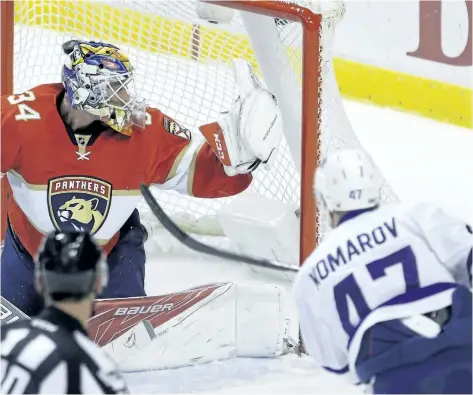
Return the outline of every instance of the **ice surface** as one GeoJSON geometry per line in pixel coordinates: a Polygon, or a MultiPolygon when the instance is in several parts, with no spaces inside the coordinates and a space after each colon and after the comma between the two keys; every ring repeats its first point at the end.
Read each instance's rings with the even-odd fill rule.
{"type": "Polygon", "coordinates": [[[355,394],[362,393],[363,389],[341,381],[339,377],[324,372],[307,357],[300,358],[295,355],[289,355],[278,359],[267,360],[261,359],[237,359],[209,363],[209,364],[165,371],[145,372],[126,374],[126,378],[132,391],[136,393],[202,393],[225,394],[319,394],[351,393],[355,394]]]}

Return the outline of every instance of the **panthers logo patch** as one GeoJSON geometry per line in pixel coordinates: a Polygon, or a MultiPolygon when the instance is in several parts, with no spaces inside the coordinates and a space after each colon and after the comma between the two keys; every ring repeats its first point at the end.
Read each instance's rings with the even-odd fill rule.
{"type": "Polygon", "coordinates": [[[47,193],[50,218],[57,230],[68,231],[82,231],[94,234],[101,228],[109,212],[111,204],[112,186],[110,183],[96,178],[75,176],[66,176],[49,180],[47,193]]]}
{"type": "Polygon", "coordinates": [[[191,134],[189,130],[185,128],[180,125],[175,121],[165,116],[164,115],[163,121],[163,125],[164,129],[170,133],[182,138],[184,138],[188,140],[191,140],[191,134]]]}

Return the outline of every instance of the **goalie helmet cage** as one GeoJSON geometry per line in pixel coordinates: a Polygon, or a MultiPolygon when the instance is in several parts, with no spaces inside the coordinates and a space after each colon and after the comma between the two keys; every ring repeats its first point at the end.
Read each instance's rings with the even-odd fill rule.
{"type": "MultiPolygon", "coordinates": [[[[341,0],[309,0],[292,3],[281,1],[213,1],[209,2],[236,10],[231,21],[212,24],[197,18],[196,1],[160,2],[146,0],[103,2],[45,0],[41,1],[1,1],[2,94],[19,93],[43,83],[58,82],[63,61],[60,44],[71,38],[110,42],[121,47],[129,56],[136,69],[137,88],[151,106],[155,106],[187,127],[195,130],[200,125],[217,119],[219,113],[228,109],[234,101],[236,92],[231,66],[231,59],[242,58],[250,62],[280,103],[284,126],[284,139],[273,166],[269,172],[257,169],[250,191],[294,206],[295,210],[300,209],[300,262],[315,248],[317,237],[324,234],[323,215],[317,217],[313,191],[313,176],[320,157],[329,151],[345,147],[356,148],[360,145],[344,112],[333,70],[332,55],[332,38],[336,24],[344,15],[344,5],[341,0]]],[[[203,219],[215,217],[215,213],[231,198],[213,199],[199,199],[153,188],[153,192],[164,208],[179,225],[199,234],[218,234],[213,221],[203,219]]],[[[2,181],[2,217],[5,205],[4,196],[9,190],[2,181]]],[[[385,184],[383,195],[388,200],[394,195],[385,184]]],[[[146,216],[146,209],[143,205],[140,210],[146,216]]]]}

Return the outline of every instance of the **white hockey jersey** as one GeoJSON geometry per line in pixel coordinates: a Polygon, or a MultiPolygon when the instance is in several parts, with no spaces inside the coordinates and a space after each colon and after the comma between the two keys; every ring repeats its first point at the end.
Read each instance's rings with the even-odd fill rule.
{"type": "Polygon", "coordinates": [[[354,366],[364,332],[376,323],[431,312],[450,305],[453,290],[457,283],[470,287],[473,236],[466,224],[448,216],[439,208],[426,204],[408,206],[395,204],[384,206],[376,210],[362,214],[344,222],[334,229],[307,259],[301,269],[294,285],[294,293],[299,314],[302,335],[307,352],[321,365],[328,370],[337,373],[355,373],[354,366]]]}

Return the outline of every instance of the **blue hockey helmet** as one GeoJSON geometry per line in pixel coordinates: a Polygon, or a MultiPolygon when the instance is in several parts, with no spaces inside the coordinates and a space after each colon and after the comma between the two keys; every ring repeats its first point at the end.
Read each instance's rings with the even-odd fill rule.
{"type": "Polygon", "coordinates": [[[116,46],[102,42],[71,40],[63,44],[62,48],[67,57],[63,68],[62,79],[69,102],[74,109],[84,110],[96,116],[113,129],[127,136],[131,135],[133,124],[144,129],[146,116],[145,117],[146,104],[144,100],[137,98],[135,91],[134,82],[133,68],[127,56],[116,46]]]}

